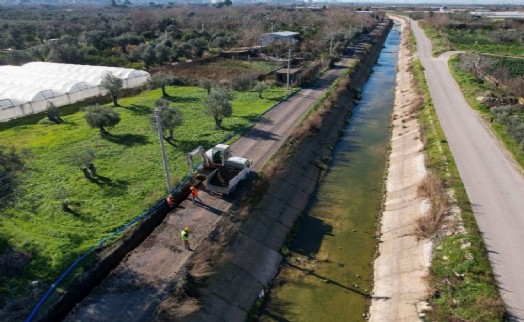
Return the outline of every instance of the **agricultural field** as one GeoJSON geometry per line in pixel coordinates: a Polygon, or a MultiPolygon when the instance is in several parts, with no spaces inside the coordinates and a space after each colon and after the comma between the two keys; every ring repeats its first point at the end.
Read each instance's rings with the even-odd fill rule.
{"type": "MultiPolygon", "coordinates": [[[[3,254],[16,253],[27,259],[21,275],[2,275],[0,304],[5,303],[6,298],[26,293],[30,287],[29,281],[40,281],[47,285],[82,253],[115,230],[162,200],[167,194],[159,141],[156,130],[152,125],[151,116],[156,100],[161,97],[161,90],[146,91],[135,97],[122,98],[118,101],[121,106],[114,108],[121,115],[121,122],[113,128],[108,128],[110,135],[102,137],[97,129],[90,128],[86,123],[83,110],[76,107],[66,107],[62,116],[63,124],[53,124],[45,120],[37,121],[37,115],[0,126],[0,145],[15,146],[19,151],[24,150],[26,169],[19,178],[19,189],[10,207],[1,210],[0,239],[4,250],[8,244],[11,250],[3,254]],[[93,180],[86,180],[80,168],[72,161],[75,155],[91,148],[96,154],[95,163],[98,175],[93,180]],[[65,198],[69,201],[70,211],[62,211],[62,202],[65,198]]],[[[208,95],[205,89],[196,87],[168,86],[170,106],[178,107],[183,114],[184,124],[175,129],[175,140],[173,144],[166,144],[173,183],[179,182],[188,172],[185,154],[198,146],[208,148],[234,133],[244,130],[256,116],[267,110],[286,96],[285,87],[271,87],[264,92],[261,99],[254,91],[236,92],[232,101],[233,115],[223,121],[222,128],[216,129],[213,118],[205,113],[203,99],[208,95]]]]}
{"type": "Polygon", "coordinates": [[[182,78],[195,79],[200,79],[207,78],[216,81],[221,81],[247,78],[252,79],[276,70],[280,68],[281,64],[277,62],[254,62],[244,61],[223,60],[205,64],[196,64],[188,68],[185,66],[178,67],[175,65],[169,71],[182,78]]]}

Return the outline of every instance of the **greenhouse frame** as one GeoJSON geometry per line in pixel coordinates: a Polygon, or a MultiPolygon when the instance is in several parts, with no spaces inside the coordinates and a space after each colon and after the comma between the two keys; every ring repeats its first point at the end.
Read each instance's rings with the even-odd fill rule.
{"type": "Polygon", "coordinates": [[[107,91],[100,86],[103,76],[109,73],[123,80],[123,88],[132,88],[145,84],[149,78],[149,73],[141,70],[113,67],[54,63],[42,62],[33,62],[20,66],[0,66],[0,123],[16,118],[45,111],[49,103],[59,106],[71,104],[92,97],[106,95],[107,91]]]}

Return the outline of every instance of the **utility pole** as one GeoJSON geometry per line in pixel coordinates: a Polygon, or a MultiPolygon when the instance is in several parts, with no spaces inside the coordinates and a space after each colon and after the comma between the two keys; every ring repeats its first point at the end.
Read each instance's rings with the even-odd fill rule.
{"type": "Polygon", "coordinates": [[[166,179],[167,185],[168,193],[172,193],[172,187],[170,177],[168,162],[166,153],[165,148],[162,130],[160,111],[159,109],[155,109],[155,115],[159,138],[162,152],[163,164],[165,172],[166,179]]]}
{"type": "Polygon", "coordinates": [[[287,72],[287,76],[286,87],[287,93],[289,93],[290,81],[290,71],[291,53],[291,49],[289,49],[288,57],[287,72]]]}
{"type": "Polygon", "coordinates": [[[332,51],[333,49],[333,34],[331,34],[330,42],[330,46],[329,51],[330,58],[333,57],[332,51]]]}

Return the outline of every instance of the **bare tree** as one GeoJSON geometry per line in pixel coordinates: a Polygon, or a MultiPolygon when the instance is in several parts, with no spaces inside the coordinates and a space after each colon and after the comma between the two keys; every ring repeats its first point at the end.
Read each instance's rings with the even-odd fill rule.
{"type": "Polygon", "coordinates": [[[482,80],[483,78],[494,65],[493,61],[487,57],[483,55],[478,55],[466,54],[461,56],[461,64],[463,68],[468,71],[473,73],[478,80],[482,80]]]}

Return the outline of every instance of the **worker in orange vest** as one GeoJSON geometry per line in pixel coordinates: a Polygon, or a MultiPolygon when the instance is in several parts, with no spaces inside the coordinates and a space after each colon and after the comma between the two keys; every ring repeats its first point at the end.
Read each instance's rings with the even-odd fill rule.
{"type": "Polygon", "coordinates": [[[174,207],[175,205],[175,199],[173,195],[171,193],[166,199],[166,201],[170,208],[174,207]]]}
{"type": "Polygon", "coordinates": [[[192,186],[190,187],[191,195],[191,196],[193,204],[195,203],[195,200],[198,200],[202,205],[203,203],[203,202],[198,195],[199,194],[199,190],[196,187],[192,186]]]}

